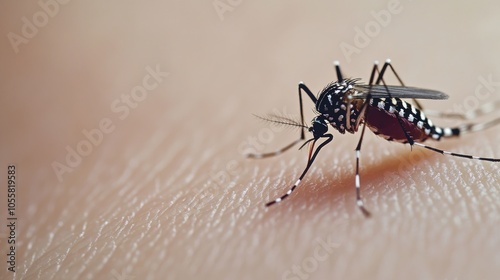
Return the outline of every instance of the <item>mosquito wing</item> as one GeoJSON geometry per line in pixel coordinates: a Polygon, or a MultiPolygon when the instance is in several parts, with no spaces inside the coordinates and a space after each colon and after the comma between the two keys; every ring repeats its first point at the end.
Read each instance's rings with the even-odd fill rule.
{"type": "Polygon", "coordinates": [[[370,91],[373,98],[388,98],[392,97],[399,98],[429,99],[448,99],[448,95],[444,93],[439,91],[419,88],[402,86],[387,85],[356,85],[355,88],[360,93],[351,97],[358,99],[365,99],[370,91]]]}

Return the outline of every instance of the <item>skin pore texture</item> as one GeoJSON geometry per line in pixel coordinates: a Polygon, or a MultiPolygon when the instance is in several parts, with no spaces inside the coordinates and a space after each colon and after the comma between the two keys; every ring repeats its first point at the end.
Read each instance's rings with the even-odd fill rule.
{"type": "MultiPolygon", "coordinates": [[[[315,94],[336,77],[331,61],[339,60],[345,77],[368,79],[373,61],[390,59],[406,85],[439,90],[451,95],[449,100],[421,101],[427,109],[465,113],[500,98],[500,53],[498,4],[419,1],[379,1],[312,4],[304,1],[181,1],[124,3],[117,1],[52,2],[50,14],[37,2],[21,4],[11,1],[3,3],[0,28],[6,39],[1,46],[0,85],[1,166],[0,215],[1,279],[498,279],[500,264],[500,164],[455,158],[408,145],[387,142],[367,129],[361,152],[361,195],[372,216],[366,219],[355,205],[355,149],[360,133],[342,135],[329,128],[335,139],[322,149],[305,178],[289,198],[268,208],[263,205],[279,197],[291,187],[306,166],[308,145],[298,152],[298,146],[275,158],[246,159],[245,152],[272,152],[299,138],[299,130],[266,123],[251,115],[275,114],[299,116],[297,85],[302,80],[315,94]],[[16,274],[7,270],[7,165],[16,165],[16,274]],[[14,46],[11,32],[25,38],[14,46]]],[[[487,157],[500,157],[500,126],[440,142],[429,140],[424,143],[446,150],[487,157]]],[[[314,116],[313,105],[307,97],[303,99],[307,126],[314,116]]],[[[435,124],[456,125],[464,121],[433,119],[435,124]]],[[[477,120],[484,121],[500,117],[496,111],[477,120]]],[[[393,84],[397,81],[389,74],[386,82],[393,84]]]]}

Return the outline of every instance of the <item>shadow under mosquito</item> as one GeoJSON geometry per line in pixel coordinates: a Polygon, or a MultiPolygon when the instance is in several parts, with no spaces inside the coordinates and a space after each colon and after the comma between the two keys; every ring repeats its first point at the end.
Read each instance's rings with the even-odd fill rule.
{"type": "MultiPolygon", "coordinates": [[[[298,209],[315,204],[331,204],[340,202],[347,207],[339,210],[355,215],[355,211],[362,215],[356,204],[355,173],[355,162],[354,151],[347,151],[352,153],[352,159],[343,163],[351,168],[344,167],[340,170],[348,172],[328,172],[338,167],[329,165],[325,163],[332,153],[327,153],[319,156],[315,165],[321,165],[310,170],[290,197],[279,203],[269,207],[270,210],[285,207],[289,204],[298,209]]],[[[382,195],[392,191],[405,191],[399,188],[410,187],[417,178],[408,180],[408,176],[421,176],[424,168],[422,164],[433,161],[441,155],[414,147],[412,152],[407,145],[408,150],[398,149],[397,154],[383,155],[375,162],[361,158],[360,167],[361,195],[367,208],[376,214],[379,206],[370,204],[373,195],[382,195]],[[418,153],[418,156],[412,156],[412,153],[418,153]],[[381,185],[386,187],[383,189],[379,189],[381,185]],[[404,183],[405,177],[409,183],[404,183]]],[[[281,189],[269,189],[269,199],[272,200],[286,192],[299,175],[287,173],[288,178],[282,180],[290,183],[281,189]]]]}

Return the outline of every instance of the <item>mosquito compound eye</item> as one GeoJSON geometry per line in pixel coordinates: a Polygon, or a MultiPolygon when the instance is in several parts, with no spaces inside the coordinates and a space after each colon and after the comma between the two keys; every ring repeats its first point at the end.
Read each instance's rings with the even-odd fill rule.
{"type": "Polygon", "coordinates": [[[312,127],[309,129],[313,134],[315,138],[318,138],[324,135],[328,130],[328,128],[326,120],[323,116],[316,116],[312,121],[312,127]]]}
{"type": "MultiPolygon", "coordinates": [[[[354,184],[356,192],[356,205],[366,217],[370,216],[361,197],[360,168],[361,146],[366,126],[376,134],[388,141],[394,141],[424,148],[433,152],[466,159],[486,161],[500,163],[500,158],[483,157],[446,151],[422,143],[427,139],[439,140],[458,136],[464,133],[480,131],[495,125],[499,125],[498,118],[485,122],[466,124],[454,127],[442,127],[434,125],[422,110],[421,106],[414,100],[417,106],[407,103],[404,99],[447,99],[447,94],[437,91],[405,86],[388,59],[380,71],[376,62],[373,66],[369,84],[365,85],[357,79],[344,79],[341,73],[339,63],[335,62],[338,81],[326,86],[317,98],[303,82],[299,83],[299,95],[301,118],[300,122],[277,116],[268,120],[280,124],[296,126],[301,128],[300,138],[276,152],[260,154],[250,154],[254,158],[259,158],[278,155],[299,143],[304,142],[299,149],[310,143],[307,165],[298,179],[285,194],[266,204],[266,207],[281,202],[292,194],[303,179],[321,149],[332,141],[334,135],[327,133],[329,124],[340,133],[344,135],[346,131],[353,134],[358,131],[358,126],[362,125],[361,134],[355,149],[356,158],[354,184]],[[305,92],[315,105],[318,115],[312,119],[311,125],[306,127],[303,122],[303,111],[302,96],[305,92]],[[386,85],[383,81],[383,74],[391,71],[399,81],[399,85],[386,85]],[[305,141],[304,128],[313,134],[313,138],[305,141]]],[[[437,112],[433,115],[442,117],[468,119],[491,113],[499,106],[497,101],[476,109],[468,114],[450,114],[443,112],[437,112]]]]}

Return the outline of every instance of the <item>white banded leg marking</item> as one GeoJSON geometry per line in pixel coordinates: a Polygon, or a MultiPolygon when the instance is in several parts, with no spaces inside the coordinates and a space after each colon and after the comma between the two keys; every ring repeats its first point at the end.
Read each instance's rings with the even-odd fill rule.
{"type": "Polygon", "coordinates": [[[295,184],[294,184],[292,188],[291,188],[282,196],[266,204],[266,207],[273,205],[273,204],[281,202],[283,200],[290,195],[299,184],[301,181],[301,179],[298,179],[295,184]]]}
{"type": "Polygon", "coordinates": [[[471,132],[475,132],[487,129],[496,125],[500,124],[500,117],[490,121],[481,123],[471,124],[464,124],[458,127],[460,129],[460,133],[462,134],[471,132]]]}
{"type": "Polygon", "coordinates": [[[296,182],[287,192],[287,193],[278,198],[273,201],[267,203],[266,206],[267,207],[280,202],[290,195],[299,184],[306,174],[310,167],[313,163],[320,150],[326,145],[332,141],[333,137],[333,135],[329,134],[324,134],[321,138],[326,138],[316,149],[313,154],[312,151],[314,144],[319,138],[315,138],[309,139],[309,140],[305,142],[307,143],[314,140],[314,142],[312,142],[311,150],[310,151],[308,164],[296,182]]]}
{"type": "Polygon", "coordinates": [[[355,185],[358,192],[359,192],[360,186],[360,179],[358,167],[359,168],[360,151],[358,150],[356,150],[356,157],[357,165],[355,179],[355,185]]]}
{"type": "Polygon", "coordinates": [[[357,205],[365,216],[369,217],[370,215],[370,213],[365,209],[364,204],[361,197],[360,192],[360,181],[359,168],[360,150],[356,150],[356,173],[355,177],[356,197],[356,201],[357,205]]]}
{"type": "Polygon", "coordinates": [[[419,143],[415,142],[414,144],[416,145],[430,150],[444,155],[450,155],[452,156],[464,158],[478,160],[496,162],[500,162],[500,158],[488,158],[475,156],[464,154],[456,153],[443,150],[439,149],[429,146],[419,143]]]}
{"type": "Polygon", "coordinates": [[[295,184],[296,185],[298,185],[301,181],[301,179],[298,179],[295,184]]]}

